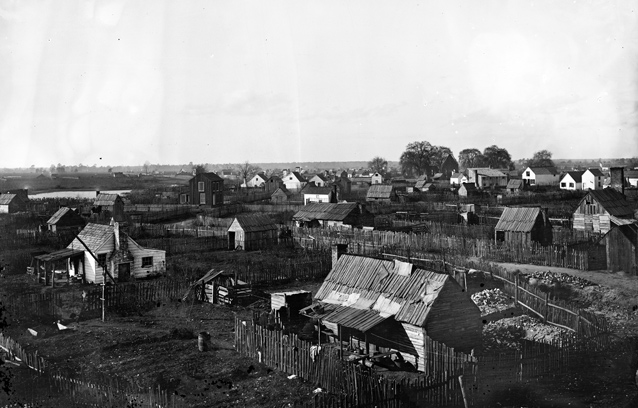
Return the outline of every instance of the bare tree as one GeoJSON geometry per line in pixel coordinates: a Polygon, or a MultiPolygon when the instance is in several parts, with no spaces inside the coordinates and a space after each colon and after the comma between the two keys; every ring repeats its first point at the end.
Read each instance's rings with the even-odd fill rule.
{"type": "Polygon", "coordinates": [[[143,166],[144,170],[144,173],[147,174],[149,173],[149,169],[150,169],[151,164],[148,160],[146,161],[145,161],[143,166]]]}
{"type": "Polygon", "coordinates": [[[245,186],[247,181],[253,177],[254,175],[258,173],[260,169],[258,166],[254,166],[247,161],[237,166],[239,173],[240,177],[243,181],[245,186]]]}

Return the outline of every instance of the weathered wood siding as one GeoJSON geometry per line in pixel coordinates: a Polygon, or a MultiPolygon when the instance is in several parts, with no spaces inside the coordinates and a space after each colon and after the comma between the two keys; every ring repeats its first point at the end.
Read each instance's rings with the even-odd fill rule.
{"type": "Polygon", "coordinates": [[[638,275],[638,267],[637,263],[638,257],[638,242],[632,242],[619,228],[615,228],[607,234],[605,238],[606,244],[607,264],[607,268],[613,272],[622,271],[634,275],[638,275]]]}
{"type": "Polygon", "coordinates": [[[158,274],[162,274],[165,273],[165,251],[157,249],[145,248],[142,247],[130,238],[128,248],[134,259],[131,265],[131,276],[138,278],[144,278],[158,274]],[[142,257],[153,257],[153,261],[150,266],[142,267],[142,257]]]}

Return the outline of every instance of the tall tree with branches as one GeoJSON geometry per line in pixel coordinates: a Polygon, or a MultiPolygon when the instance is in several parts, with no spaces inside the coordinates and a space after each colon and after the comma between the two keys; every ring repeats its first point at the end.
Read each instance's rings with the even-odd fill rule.
{"type": "Polygon", "coordinates": [[[433,160],[434,148],[428,141],[417,141],[408,144],[405,151],[402,154],[400,158],[400,164],[402,172],[405,176],[418,176],[426,173],[433,160]]]}
{"type": "Polygon", "coordinates": [[[484,149],[483,155],[485,161],[484,165],[488,166],[492,168],[511,169],[515,168],[514,167],[509,153],[506,149],[498,147],[495,144],[484,149]]]}
{"type": "Polygon", "coordinates": [[[526,165],[529,167],[556,167],[552,159],[552,153],[547,150],[542,150],[534,153],[531,159],[527,160],[526,165]]]}
{"type": "Polygon", "coordinates": [[[246,184],[247,180],[251,179],[253,176],[259,172],[260,168],[249,163],[249,161],[245,161],[245,162],[241,164],[237,167],[240,177],[243,181],[244,185],[246,184]]]}

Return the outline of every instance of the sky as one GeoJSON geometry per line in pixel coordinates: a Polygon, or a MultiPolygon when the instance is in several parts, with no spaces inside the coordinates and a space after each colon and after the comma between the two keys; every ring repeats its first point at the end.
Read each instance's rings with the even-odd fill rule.
{"type": "Polygon", "coordinates": [[[513,159],[530,158],[536,150],[548,149],[557,159],[638,157],[638,4],[633,0],[603,1],[509,1],[275,0],[0,0],[0,167],[47,166],[52,164],[119,165],[202,163],[281,162],[369,160],[376,156],[397,161],[409,142],[424,141],[451,148],[456,156],[463,149],[496,145],[508,149],[513,159]]]}

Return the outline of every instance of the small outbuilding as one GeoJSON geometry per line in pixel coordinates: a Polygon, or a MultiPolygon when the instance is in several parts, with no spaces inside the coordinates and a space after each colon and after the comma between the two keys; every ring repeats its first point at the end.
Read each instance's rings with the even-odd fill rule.
{"type": "Polygon", "coordinates": [[[206,302],[220,304],[228,304],[232,305],[240,303],[247,299],[250,299],[252,295],[252,289],[250,285],[245,282],[238,280],[235,273],[219,270],[211,269],[201,278],[194,282],[186,293],[183,298],[185,300],[191,292],[194,292],[197,299],[206,302]]]}
{"type": "Polygon", "coordinates": [[[0,194],[0,213],[14,213],[27,211],[28,205],[28,198],[21,194],[9,193],[0,194]]]}
{"type": "Polygon", "coordinates": [[[496,241],[503,241],[528,246],[535,242],[544,245],[552,245],[552,226],[545,210],[539,207],[506,207],[503,212],[495,228],[495,237],[496,241]]]}
{"type": "Polygon", "coordinates": [[[632,222],[612,228],[603,238],[605,242],[607,258],[607,269],[613,272],[622,271],[633,276],[638,276],[638,225],[632,222]]]}
{"type": "Polygon", "coordinates": [[[124,202],[118,194],[102,193],[98,191],[96,193],[96,197],[93,203],[93,212],[98,214],[99,218],[104,219],[113,219],[117,222],[125,221],[124,202]]]}
{"type": "Polygon", "coordinates": [[[479,192],[474,183],[462,183],[460,187],[459,186],[458,195],[460,197],[471,197],[479,195],[479,192]]]}
{"type": "Polygon", "coordinates": [[[292,193],[282,186],[282,187],[277,188],[271,195],[271,203],[274,204],[283,204],[288,203],[289,200],[292,195],[292,193]]]}
{"type": "Polygon", "coordinates": [[[393,186],[391,185],[376,184],[370,186],[367,192],[366,197],[366,201],[371,202],[385,202],[389,203],[391,202],[398,201],[398,197],[396,192],[393,186]]]}
{"type": "Polygon", "coordinates": [[[329,227],[356,226],[360,225],[361,217],[363,209],[358,203],[314,203],[303,206],[297,213],[293,214],[293,220],[300,226],[318,226],[329,227]]]}
{"type": "Polygon", "coordinates": [[[78,231],[82,229],[86,223],[84,219],[75,211],[68,207],[62,207],[51,216],[47,222],[47,227],[48,231],[56,233],[56,232],[67,231],[78,231]]]}
{"type": "Polygon", "coordinates": [[[299,311],[312,304],[312,296],[311,292],[304,290],[293,291],[271,293],[271,309],[277,313],[280,319],[285,321],[296,320],[300,317],[299,311]]]}
{"type": "Polygon", "coordinates": [[[603,234],[607,233],[615,225],[622,225],[626,219],[633,219],[635,210],[634,205],[627,200],[624,195],[613,188],[608,188],[600,190],[591,190],[583,197],[574,211],[572,216],[573,222],[573,229],[578,230],[591,231],[603,234]]]}
{"type": "Polygon", "coordinates": [[[268,216],[262,215],[254,215],[239,215],[234,218],[228,230],[228,240],[229,248],[248,250],[256,250],[273,246],[277,244],[278,240],[278,230],[277,226],[268,216]]]}

